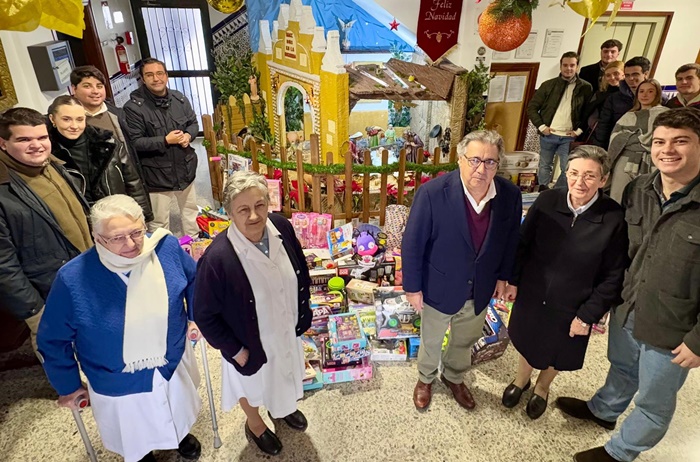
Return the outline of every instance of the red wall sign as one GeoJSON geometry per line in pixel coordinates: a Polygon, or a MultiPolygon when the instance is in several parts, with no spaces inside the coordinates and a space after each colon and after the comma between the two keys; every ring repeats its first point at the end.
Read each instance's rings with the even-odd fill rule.
{"type": "Polygon", "coordinates": [[[436,62],[453,47],[458,43],[459,28],[463,0],[421,0],[418,23],[417,44],[427,55],[431,61],[436,62]]]}

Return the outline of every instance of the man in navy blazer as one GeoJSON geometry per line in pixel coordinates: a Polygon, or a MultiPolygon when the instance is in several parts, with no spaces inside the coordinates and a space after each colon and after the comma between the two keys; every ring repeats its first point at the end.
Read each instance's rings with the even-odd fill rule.
{"type": "Polygon", "coordinates": [[[473,396],[463,382],[465,373],[471,364],[471,348],[482,335],[486,308],[492,296],[501,298],[513,269],[522,213],[522,201],[519,189],[508,180],[495,176],[504,151],[503,138],[496,131],[476,131],[467,135],[457,146],[459,170],[451,172],[427,183],[416,192],[402,242],[403,270],[403,287],[412,306],[422,312],[421,341],[418,358],[419,379],[414,390],[414,404],[420,410],[427,408],[431,399],[431,386],[438,373],[438,365],[442,363],[441,379],[452,392],[457,402],[468,410],[475,407],[473,396]],[[450,340],[445,352],[441,353],[444,334],[451,324],[450,340]]]}

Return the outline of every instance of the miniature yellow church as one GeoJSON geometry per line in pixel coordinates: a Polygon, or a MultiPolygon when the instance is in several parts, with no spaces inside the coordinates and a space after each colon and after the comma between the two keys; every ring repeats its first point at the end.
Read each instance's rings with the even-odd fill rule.
{"type": "Polygon", "coordinates": [[[328,31],[327,37],[323,28],[316,25],[311,6],[303,6],[301,0],[291,0],[291,4],[282,4],[271,33],[268,20],[259,21],[260,36],[258,51],[254,58],[261,75],[261,93],[267,104],[268,117],[277,147],[285,144],[284,97],[288,87],[295,87],[300,91],[311,108],[311,132],[319,135],[322,158],[330,151],[342,163],[347,146],[349,123],[349,82],[340,48],[340,36],[337,30],[328,31]]]}

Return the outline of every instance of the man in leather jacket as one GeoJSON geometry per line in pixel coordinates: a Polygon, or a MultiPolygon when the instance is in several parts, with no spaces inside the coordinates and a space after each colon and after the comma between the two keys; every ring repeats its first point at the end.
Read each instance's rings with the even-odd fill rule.
{"type": "Polygon", "coordinates": [[[27,322],[32,332],[32,342],[36,351],[36,333],[45,301],[58,269],[65,263],[93,245],[87,218],[88,205],[71,181],[61,162],[51,156],[51,147],[44,116],[35,110],[26,108],[15,108],[5,111],[0,117],[0,308],[18,318],[27,322]]]}
{"type": "Polygon", "coordinates": [[[199,129],[196,115],[190,103],[181,92],[167,88],[168,76],[165,64],[155,58],[147,58],[142,61],[141,74],[144,85],[130,94],[130,99],[124,106],[120,122],[140,161],[145,181],[149,191],[155,219],[149,225],[150,230],[160,227],[169,229],[170,202],[176,198],[181,214],[183,234],[193,236],[198,234],[196,196],[193,182],[195,177],[197,165],[197,157],[190,143],[197,136],[199,129]]]}

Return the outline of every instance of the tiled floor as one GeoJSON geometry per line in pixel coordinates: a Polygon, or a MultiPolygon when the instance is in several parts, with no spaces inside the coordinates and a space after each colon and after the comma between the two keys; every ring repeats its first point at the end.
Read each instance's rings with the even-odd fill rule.
{"type": "MultiPolygon", "coordinates": [[[[433,402],[426,413],[418,413],[413,406],[411,396],[417,373],[415,363],[376,365],[374,379],[366,382],[334,385],[306,395],[299,407],[308,417],[310,425],[306,433],[293,432],[284,426],[278,430],[285,447],[282,454],[274,460],[295,462],[378,461],[431,461],[555,462],[570,461],[573,452],[604,443],[610,434],[598,427],[565,418],[559,410],[550,408],[539,421],[532,421],[524,414],[524,403],[514,410],[507,410],[499,403],[502,390],[510,381],[515,362],[515,353],[510,347],[504,357],[477,367],[467,378],[478,404],[474,411],[469,412],[457,406],[442,384],[435,384],[433,402]]],[[[54,395],[39,366],[22,370],[0,373],[0,452],[3,461],[33,462],[48,461],[67,462],[88,461],[69,411],[56,407],[54,395]]],[[[698,416],[700,409],[700,375],[693,371],[679,397],[678,410],[668,435],[658,446],[638,459],[643,462],[700,462],[700,429],[698,416]]],[[[240,409],[218,415],[223,447],[214,450],[209,410],[205,403],[199,420],[192,431],[204,445],[201,461],[252,461],[273,459],[262,455],[243,436],[244,415],[240,409]]],[[[562,394],[588,397],[603,383],[607,369],[605,336],[597,334],[591,342],[585,368],[579,372],[562,374],[555,382],[549,402],[562,394]]],[[[84,413],[84,420],[100,461],[117,461],[121,459],[103,449],[89,410],[84,413]]],[[[218,409],[220,384],[220,356],[211,348],[208,354],[218,409]]],[[[178,457],[172,452],[157,452],[158,461],[179,461],[178,457]]],[[[206,401],[206,392],[203,384],[199,392],[206,401]]]]}

